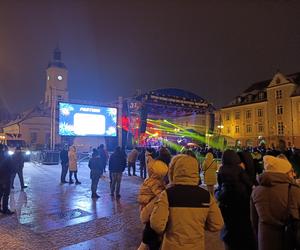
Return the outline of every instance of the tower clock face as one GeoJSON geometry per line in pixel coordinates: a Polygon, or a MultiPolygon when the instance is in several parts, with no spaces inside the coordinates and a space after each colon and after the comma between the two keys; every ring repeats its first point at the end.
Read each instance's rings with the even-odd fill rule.
{"type": "Polygon", "coordinates": [[[58,75],[57,78],[60,82],[63,78],[61,75],[58,75]]]}

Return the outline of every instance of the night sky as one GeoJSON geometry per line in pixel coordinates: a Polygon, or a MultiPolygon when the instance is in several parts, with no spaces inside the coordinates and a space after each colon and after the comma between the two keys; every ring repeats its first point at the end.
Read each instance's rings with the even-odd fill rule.
{"type": "Polygon", "coordinates": [[[197,1],[184,0],[154,1],[92,1],[60,0],[26,1],[0,0],[0,96],[12,112],[21,111],[38,103],[43,97],[46,79],[45,70],[57,43],[62,51],[62,57],[69,70],[69,90],[71,99],[83,99],[107,102],[115,100],[119,96],[130,96],[140,89],[144,92],[154,89],[170,87],[182,88],[194,92],[219,107],[226,104],[253,82],[270,79],[278,68],[286,74],[300,71],[300,1],[277,0],[197,1]]]}

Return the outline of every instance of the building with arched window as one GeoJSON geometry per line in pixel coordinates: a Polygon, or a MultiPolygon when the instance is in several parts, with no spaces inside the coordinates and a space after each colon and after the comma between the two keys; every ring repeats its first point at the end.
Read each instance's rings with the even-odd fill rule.
{"type": "Polygon", "coordinates": [[[283,142],[288,146],[293,146],[300,147],[300,73],[291,74],[286,76],[280,72],[277,72],[272,79],[255,83],[253,84],[233,100],[226,106],[220,109],[221,122],[223,127],[221,132],[223,136],[228,136],[232,138],[243,146],[256,146],[263,142],[268,146],[277,146],[283,142]]]}

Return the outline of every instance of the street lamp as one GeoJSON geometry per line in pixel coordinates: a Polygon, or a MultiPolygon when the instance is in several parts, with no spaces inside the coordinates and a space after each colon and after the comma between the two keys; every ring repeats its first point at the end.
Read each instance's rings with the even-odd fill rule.
{"type": "MultiPolygon", "coordinates": [[[[219,131],[217,132],[219,132],[218,135],[218,143],[220,146],[220,136],[221,132],[224,127],[223,125],[218,125],[217,127],[219,131]]],[[[222,142],[221,150],[222,149],[223,151],[224,142],[221,138],[222,142]]]]}
{"type": "Polygon", "coordinates": [[[221,130],[222,129],[225,127],[222,125],[218,125],[217,128],[221,130]]]}

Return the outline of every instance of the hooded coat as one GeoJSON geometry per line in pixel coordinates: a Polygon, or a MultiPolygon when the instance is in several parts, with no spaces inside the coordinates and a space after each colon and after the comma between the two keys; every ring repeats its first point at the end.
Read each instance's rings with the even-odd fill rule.
{"type": "Polygon", "coordinates": [[[299,219],[300,217],[299,213],[300,209],[300,187],[295,182],[295,181],[286,174],[273,172],[265,172],[259,176],[258,181],[259,185],[253,190],[251,198],[251,219],[258,244],[258,250],[284,250],[283,243],[284,224],[287,217],[288,187],[290,183],[291,186],[290,193],[290,212],[293,218],[299,219]]]}
{"type": "Polygon", "coordinates": [[[187,155],[180,154],[172,158],[170,165],[171,173],[169,173],[171,182],[169,188],[162,192],[159,198],[155,203],[150,219],[151,228],[160,234],[164,234],[161,250],[182,250],[186,249],[191,250],[204,250],[204,230],[217,231],[221,229],[223,225],[223,220],[219,209],[215,201],[206,190],[198,186],[199,180],[199,171],[197,159],[187,155]]]}
{"type": "Polygon", "coordinates": [[[252,186],[252,183],[246,172],[238,165],[242,162],[236,152],[232,150],[226,150],[223,154],[222,161],[222,165],[219,170],[218,175],[218,188],[215,194],[219,202],[219,206],[221,210],[225,225],[221,232],[221,238],[228,246],[234,249],[255,249],[254,238],[253,232],[251,227],[250,214],[250,198],[252,186]]]}
{"type": "Polygon", "coordinates": [[[73,146],[71,146],[69,152],[68,150],[69,166],[69,171],[77,171],[77,159],[76,148],[73,146]]]}
{"type": "Polygon", "coordinates": [[[167,174],[168,170],[168,166],[163,162],[159,160],[155,160],[151,162],[151,163],[148,167],[148,173],[149,177],[145,180],[141,186],[139,195],[138,196],[138,202],[140,203],[142,207],[146,205],[154,198],[160,194],[165,188],[164,182],[164,178],[167,174]]]}
{"type": "Polygon", "coordinates": [[[209,152],[209,153],[206,154],[205,159],[203,163],[203,167],[202,167],[204,174],[204,183],[207,185],[215,185],[217,182],[217,176],[216,172],[218,168],[217,163],[214,159],[213,154],[209,152]]]}

